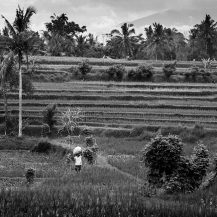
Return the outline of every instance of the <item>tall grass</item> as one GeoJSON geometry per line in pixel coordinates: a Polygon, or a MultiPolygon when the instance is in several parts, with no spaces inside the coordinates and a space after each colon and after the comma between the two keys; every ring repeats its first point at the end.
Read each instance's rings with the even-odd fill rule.
{"type": "Polygon", "coordinates": [[[216,216],[216,212],[214,208],[207,209],[197,204],[189,205],[185,203],[173,202],[169,202],[156,199],[150,199],[144,198],[138,190],[128,187],[127,189],[113,188],[112,191],[107,188],[102,187],[100,188],[94,189],[90,186],[77,185],[69,188],[68,187],[60,189],[48,188],[38,190],[26,191],[28,190],[17,191],[1,192],[0,203],[0,216],[8,217],[17,216],[21,216],[36,217],[40,216],[47,217],[67,216],[90,217],[97,217],[102,216],[109,217],[113,216],[116,217],[142,217],[146,216],[159,217],[184,217],[188,216],[197,217],[207,217],[216,216]]]}

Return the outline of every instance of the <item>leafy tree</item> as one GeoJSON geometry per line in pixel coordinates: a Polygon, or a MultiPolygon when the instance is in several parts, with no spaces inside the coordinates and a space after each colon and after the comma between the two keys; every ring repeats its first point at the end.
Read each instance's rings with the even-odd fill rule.
{"type": "Polygon", "coordinates": [[[74,36],[78,33],[82,33],[86,31],[86,26],[84,26],[80,27],[79,25],[72,21],[70,22],[69,23],[67,15],[64,13],[59,16],[58,17],[55,13],[52,17],[51,15],[51,22],[45,24],[46,27],[48,32],[51,33],[57,34],[63,36],[74,36]]]}
{"type": "Polygon", "coordinates": [[[30,20],[32,16],[36,13],[36,11],[34,7],[28,7],[25,11],[18,6],[18,8],[16,11],[16,16],[14,21],[12,25],[4,16],[2,16],[6,23],[6,26],[8,30],[9,36],[7,37],[5,36],[7,40],[9,49],[18,54],[19,72],[19,132],[18,136],[21,137],[22,135],[22,69],[21,71],[22,59],[23,53],[27,51],[23,48],[28,44],[28,41],[32,39],[32,35],[30,35],[28,31],[30,24],[30,20]]]}
{"type": "Polygon", "coordinates": [[[51,22],[45,24],[47,31],[44,31],[43,35],[45,39],[47,42],[48,52],[55,56],[60,56],[61,54],[62,53],[66,53],[68,55],[75,54],[75,47],[76,41],[75,43],[75,38],[77,34],[82,33],[86,31],[86,26],[81,27],[73,21],[69,22],[68,19],[67,15],[63,13],[59,16],[58,17],[55,13],[51,18],[51,22]]]}

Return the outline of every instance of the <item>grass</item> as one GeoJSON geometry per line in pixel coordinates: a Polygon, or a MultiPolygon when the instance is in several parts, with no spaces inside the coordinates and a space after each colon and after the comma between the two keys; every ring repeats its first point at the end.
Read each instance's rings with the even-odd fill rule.
{"type": "Polygon", "coordinates": [[[0,139],[0,150],[29,150],[31,149],[37,144],[38,140],[37,138],[25,137],[26,138],[10,137],[3,137],[1,138],[0,139]]]}
{"type": "Polygon", "coordinates": [[[109,155],[117,155],[121,154],[128,155],[134,155],[138,154],[144,145],[145,143],[145,141],[139,141],[134,139],[128,138],[120,138],[122,139],[115,137],[97,137],[97,143],[101,151],[109,155]]]}
{"type": "MultiPolygon", "coordinates": [[[[136,180],[131,178],[123,173],[108,167],[98,166],[91,166],[85,165],[80,174],[77,174],[65,166],[63,156],[50,154],[48,155],[35,154],[25,151],[20,151],[12,152],[6,151],[0,153],[1,176],[6,175],[10,177],[23,176],[25,169],[25,165],[33,165],[34,163],[37,168],[36,177],[42,177],[40,172],[43,168],[45,172],[44,177],[57,177],[54,179],[46,179],[42,182],[29,188],[22,184],[19,179],[3,180],[0,177],[1,187],[7,181],[9,186],[5,187],[17,186],[18,188],[10,190],[4,189],[0,189],[0,216],[8,217],[13,216],[30,216],[34,217],[43,216],[76,216],[83,217],[112,216],[125,217],[126,215],[130,217],[139,216],[166,217],[184,217],[188,216],[203,217],[216,216],[217,188],[216,184],[207,190],[200,190],[192,194],[166,195],[157,196],[150,198],[144,197],[145,189],[141,186],[139,186],[136,180]],[[2,170],[3,166],[7,169],[2,170]],[[68,173],[64,173],[67,169],[68,173]]],[[[146,134],[146,139],[136,138],[127,138],[129,139],[98,137],[96,140],[101,152],[106,156],[109,154],[108,162],[113,166],[135,177],[145,180],[145,169],[140,161],[139,152],[149,140],[146,134]]],[[[20,147],[26,150],[28,142],[31,138],[23,138],[20,147]]],[[[210,143],[214,144],[216,140],[210,141],[211,135],[206,135],[203,139],[210,143]]],[[[202,129],[194,132],[198,139],[203,135],[202,129]]],[[[193,144],[184,147],[186,152],[193,148],[193,144]]],[[[209,147],[211,151],[215,152],[216,148],[214,145],[209,147]]],[[[16,142],[12,142],[11,147],[17,148],[16,142]]],[[[8,143],[16,140],[9,139],[8,143]]],[[[27,147],[31,148],[31,144],[27,147]]]]}
{"type": "Polygon", "coordinates": [[[46,155],[42,155],[34,154],[30,152],[21,152],[17,151],[9,152],[3,151],[5,152],[0,152],[0,166],[1,164],[0,171],[0,178],[3,177],[12,177],[10,178],[17,177],[15,178],[20,177],[20,178],[25,177],[25,173],[28,168],[32,168],[33,167],[36,171],[36,178],[59,177],[63,173],[64,163],[62,159],[58,156],[54,154],[46,155]]]}
{"type": "Polygon", "coordinates": [[[108,158],[108,163],[113,166],[123,171],[133,175],[134,176],[143,180],[147,179],[146,178],[146,169],[145,169],[143,164],[141,161],[141,156],[138,155],[138,153],[135,155],[109,155],[108,158]]]}

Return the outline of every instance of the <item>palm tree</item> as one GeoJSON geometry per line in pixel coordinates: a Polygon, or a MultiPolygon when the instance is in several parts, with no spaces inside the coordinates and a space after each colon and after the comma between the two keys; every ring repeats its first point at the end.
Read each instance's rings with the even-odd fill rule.
{"type": "Polygon", "coordinates": [[[153,54],[155,55],[155,59],[157,60],[159,55],[163,56],[163,48],[165,44],[166,36],[165,38],[165,33],[164,29],[162,25],[158,23],[154,23],[153,25],[153,29],[150,25],[149,28],[145,28],[145,30],[147,38],[146,44],[146,48],[148,51],[148,53],[153,54]]]}
{"type": "Polygon", "coordinates": [[[12,24],[3,16],[1,17],[5,20],[7,29],[9,30],[9,37],[7,37],[8,44],[9,48],[17,54],[18,54],[19,72],[19,131],[18,136],[21,137],[22,135],[22,72],[21,68],[22,62],[22,58],[24,51],[25,44],[29,39],[28,35],[28,31],[30,23],[30,19],[32,15],[36,13],[36,11],[34,7],[28,7],[24,13],[24,9],[21,9],[18,5],[18,9],[16,11],[16,16],[13,24],[12,24]]]}
{"type": "Polygon", "coordinates": [[[112,38],[115,38],[116,44],[121,50],[125,57],[126,58],[127,56],[132,57],[134,43],[135,41],[133,37],[133,34],[135,34],[135,29],[133,28],[133,24],[129,24],[125,23],[121,26],[121,33],[119,30],[115,29],[111,31],[112,38]]]}
{"type": "Polygon", "coordinates": [[[195,25],[195,27],[199,29],[199,33],[201,38],[204,38],[205,42],[205,47],[207,55],[211,58],[213,54],[213,42],[215,39],[217,35],[217,22],[216,22],[212,19],[210,15],[206,15],[205,19],[202,21],[200,25],[195,25]]]}

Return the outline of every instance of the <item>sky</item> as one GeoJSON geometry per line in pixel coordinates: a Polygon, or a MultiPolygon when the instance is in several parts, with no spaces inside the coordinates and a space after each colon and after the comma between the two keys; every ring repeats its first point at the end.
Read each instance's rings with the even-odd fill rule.
{"type": "MultiPolygon", "coordinates": [[[[200,13],[212,11],[217,11],[217,0],[0,0],[0,15],[4,15],[11,23],[14,19],[16,9],[19,3],[21,8],[25,8],[29,6],[34,6],[37,10],[37,14],[33,16],[31,26],[33,30],[41,31],[45,29],[45,23],[50,21],[50,16],[54,14],[60,15],[65,12],[69,18],[69,21],[73,21],[82,26],[86,24],[88,32],[98,35],[109,33],[113,28],[118,28],[121,23],[138,19],[142,17],[170,9],[176,9],[180,10],[189,9],[194,9],[200,11],[200,13]]],[[[3,19],[0,19],[0,28],[2,29],[4,25],[3,19]]]]}

